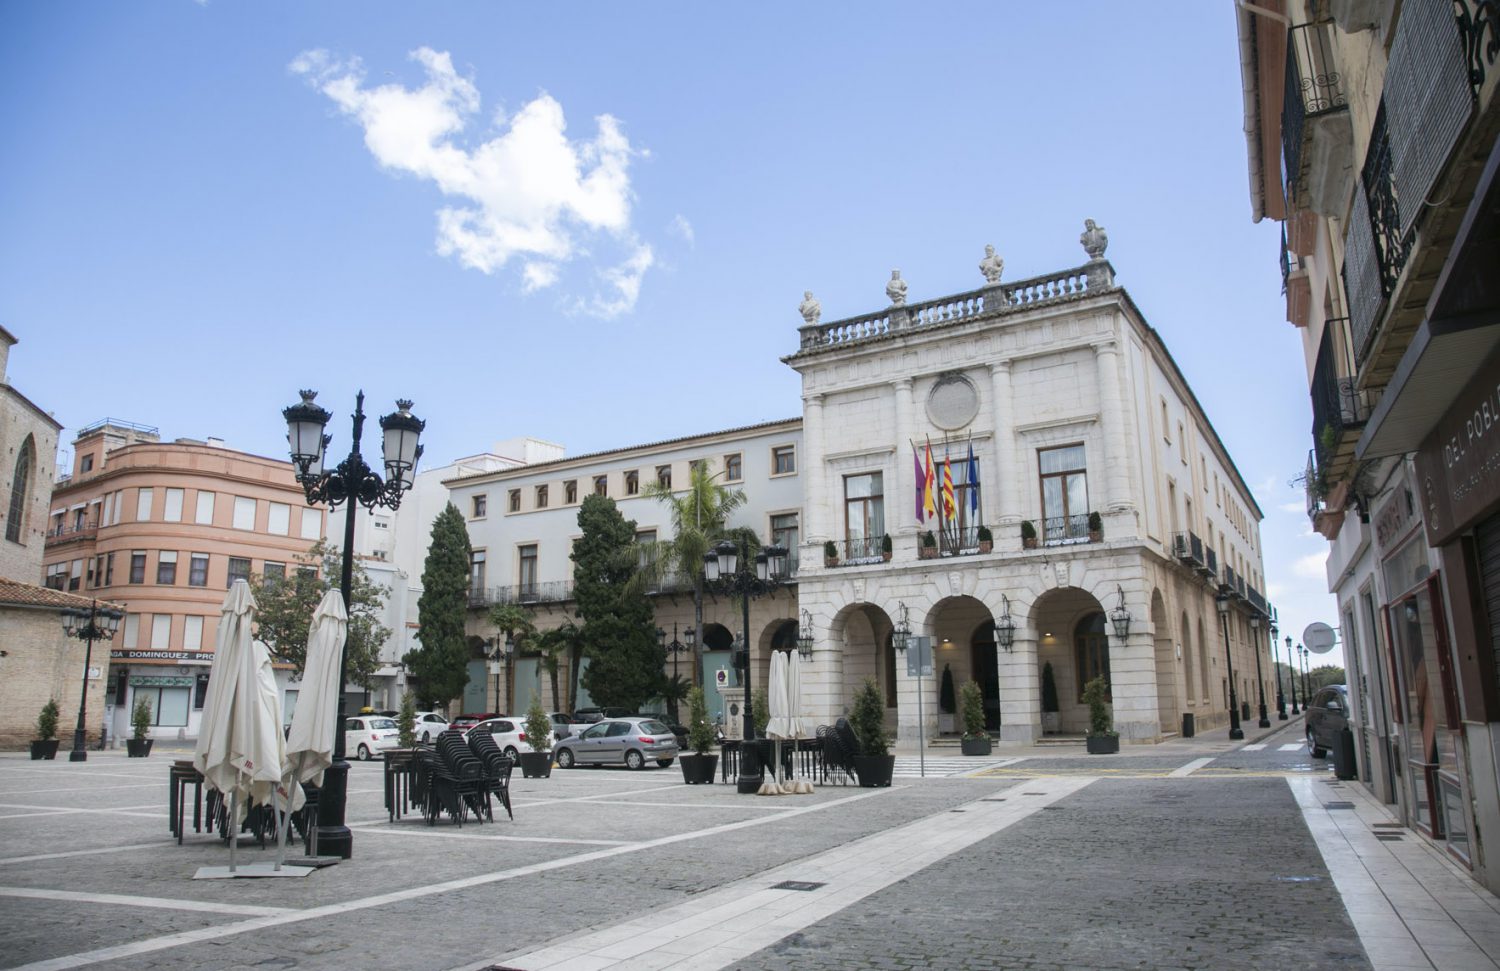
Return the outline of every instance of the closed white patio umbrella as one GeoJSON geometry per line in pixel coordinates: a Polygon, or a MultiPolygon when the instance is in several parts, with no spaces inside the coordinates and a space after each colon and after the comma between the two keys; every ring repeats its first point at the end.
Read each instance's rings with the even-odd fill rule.
{"type": "MultiPolygon", "coordinates": [[[[811,720],[803,715],[802,682],[801,670],[802,666],[802,659],[799,654],[793,653],[788,656],[786,667],[786,688],[787,706],[793,739],[800,739],[801,735],[815,736],[815,726],[810,724],[811,720]]],[[[815,790],[810,780],[795,778],[795,755],[793,761],[793,770],[783,784],[783,791],[788,791],[792,794],[810,794],[815,790]]]]}
{"type": "Polygon", "coordinates": [[[790,794],[791,790],[780,785],[776,780],[776,774],[780,768],[780,743],[782,739],[794,737],[795,728],[788,705],[786,686],[787,658],[785,651],[772,651],[767,690],[767,699],[769,714],[766,731],[768,737],[776,740],[772,775],[765,780],[757,794],[764,795],[790,794]]]}
{"type": "Polygon", "coordinates": [[[334,745],[334,725],[339,697],[343,646],[347,630],[347,613],[339,590],[328,590],[314,612],[310,630],[300,690],[287,735],[283,779],[289,790],[300,792],[300,784],[306,781],[321,786],[324,770],[331,764],[334,745]]]}

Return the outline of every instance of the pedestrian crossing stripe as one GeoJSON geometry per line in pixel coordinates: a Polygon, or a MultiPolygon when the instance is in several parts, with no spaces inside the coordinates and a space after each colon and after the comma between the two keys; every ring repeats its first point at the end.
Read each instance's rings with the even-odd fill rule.
{"type": "Polygon", "coordinates": [[[1266,743],[1254,743],[1243,746],[1243,751],[1259,751],[1263,750],[1267,747],[1266,743]]]}
{"type": "MultiPolygon", "coordinates": [[[[925,775],[930,776],[962,776],[976,771],[998,767],[1018,761],[1014,758],[992,759],[980,759],[972,757],[927,757],[925,761],[925,775]]],[[[917,757],[897,757],[892,777],[921,777],[923,770],[923,764],[917,757]]]]}
{"type": "Polygon", "coordinates": [[[1303,747],[1301,743],[1290,743],[1281,745],[1278,750],[1283,752],[1298,751],[1303,747]]]}

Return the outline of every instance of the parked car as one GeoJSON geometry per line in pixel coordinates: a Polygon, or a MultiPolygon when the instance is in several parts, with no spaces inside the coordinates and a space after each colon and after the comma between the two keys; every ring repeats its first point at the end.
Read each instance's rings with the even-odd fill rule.
{"type": "Polygon", "coordinates": [[[588,707],[577,710],[572,714],[575,721],[586,723],[596,723],[607,718],[618,718],[631,717],[635,714],[623,708],[588,707]]]}
{"type": "Polygon", "coordinates": [[[420,742],[429,743],[435,736],[448,728],[449,724],[445,716],[437,712],[425,711],[417,713],[414,725],[414,734],[420,742]]]}
{"type": "Polygon", "coordinates": [[[1337,744],[1341,732],[1348,724],[1348,712],[1349,708],[1347,686],[1343,684],[1325,686],[1316,692],[1306,707],[1306,737],[1308,751],[1313,758],[1325,758],[1329,750],[1337,744]]]}
{"type": "Polygon", "coordinates": [[[532,751],[527,741],[527,737],[521,725],[515,720],[508,718],[491,718],[480,722],[467,730],[466,736],[479,732],[488,732],[507,757],[516,759],[521,751],[532,751]]]}
{"type": "Polygon", "coordinates": [[[345,752],[367,762],[377,753],[399,746],[399,733],[394,719],[377,715],[360,715],[346,719],[345,732],[345,752]]]}
{"type": "Polygon", "coordinates": [[[590,726],[580,734],[559,740],[554,745],[554,760],[559,768],[566,769],[585,764],[593,765],[622,764],[631,769],[642,769],[647,760],[653,760],[661,767],[670,766],[679,752],[679,746],[669,726],[653,717],[637,717],[604,720],[590,726]]]}
{"type": "Polygon", "coordinates": [[[449,724],[450,728],[458,730],[468,730],[483,720],[503,717],[502,713],[490,712],[486,713],[463,713],[454,718],[449,724]]]}
{"type": "Polygon", "coordinates": [[[580,733],[591,723],[580,720],[564,712],[549,712],[548,717],[552,724],[554,737],[563,738],[580,733]]]}

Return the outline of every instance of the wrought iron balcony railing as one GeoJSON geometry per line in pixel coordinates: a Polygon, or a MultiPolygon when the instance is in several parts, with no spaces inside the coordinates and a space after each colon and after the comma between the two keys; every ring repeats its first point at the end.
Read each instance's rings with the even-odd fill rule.
{"type": "Polygon", "coordinates": [[[1182,563],[1195,567],[1201,567],[1205,564],[1203,543],[1200,537],[1189,531],[1175,534],[1173,541],[1173,555],[1182,563]]]}
{"type": "Polygon", "coordinates": [[[939,545],[939,552],[941,556],[951,556],[967,553],[977,553],[979,548],[978,526],[959,529],[955,527],[942,530],[937,533],[939,545]]]}
{"type": "Polygon", "coordinates": [[[1288,198],[1296,199],[1303,180],[1304,149],[1312,133],[1310,122],[1324,115],[1347,110],[1347,98],[1334,55],[1333,25],[1329,23],[1309,23],[1293,27],[1288,36],[1285,88],[1282,110],[1282,135],[1288,198]]]}
{"type": "Polygon", "coordinates": [[[840,555],[840,562],[847,565],[858,565],[867,563],[878,562],[882,560],[882,538],[878,536],[846,538],[841,544],[840,555]]]}
{"type": "Polygon", "coordinates": [[[1079,514],[1061,517],[1051,517],[1043,519],[1043,545],[1060,545],[1087,542],[1089,537],[1088,514],[1079,514]]]}
{"type": "Polygon", "coordinates": [[[506,604],[524,605],[567,602],[573,598],[573,581],[552,581],[535,583],[470,589],[469,604],[472,608],[506,604]]]}
{"type": "Polygon", "coordinates": [[[1205,556],[1205,564],[1202,571],[1205,576],[1210,578],[1217,577],[1219,573],[1218,563],[1216,553],[1212,548],[1205,546],[1204,550],[1205,556]]]}

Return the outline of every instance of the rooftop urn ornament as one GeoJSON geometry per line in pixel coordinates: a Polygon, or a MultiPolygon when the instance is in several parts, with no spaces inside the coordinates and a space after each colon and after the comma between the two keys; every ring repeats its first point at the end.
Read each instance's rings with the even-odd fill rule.
{"type": "Polygon", "coordinates": [[[978,265],[978,267],[988,284],[994,285],[1000,282],[1004,266],[1004,260],[996,252],[993,245],[986,244],[984,257],[978,265]]]}
{"type": "Polygon", "coordinates": [[[812,290],[804,291],[804,297],[798,309],[807,326],[814,326],[818,325],[821,313],[821,304],[813,295],[812,290]]]}
{"type": "Polygon", "coordinates": [[[885,291],[893,306],[900,307],[906,304],[907,282],[901,279],[900,269],[893,269],[891,279],[886,285],[885,291]]]}
{"type": "Polygon", "coordinates": [[[1108,243],[1107,234],[1103,227],[1098,226],[1092,219],[1085,219],[1085,231],[1080,235],[1080,242],[1083,246],[1091,261],[1103,260],[1108,243]]]}

